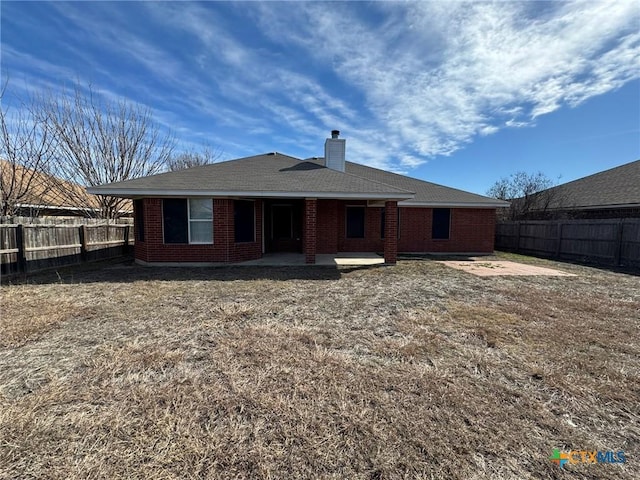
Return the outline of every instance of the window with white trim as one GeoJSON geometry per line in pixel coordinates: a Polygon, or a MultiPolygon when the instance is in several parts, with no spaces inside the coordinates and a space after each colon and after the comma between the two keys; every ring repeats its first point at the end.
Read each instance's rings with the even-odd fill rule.
{"type": "Polygon", "coordinates": [[[189,243],[205,244],[209,244],[213,243],[213,210],[212,199],[204,198],[191,198],[189,202],[189,243]]]}
{"type": "Polygon", "coordinates": [[[164,243],[176,243],[209,244],[213,243],[213,202],[211,198],[201,199],[197,198],[191,199],[176,199],[172,198],[163,200],[163,221],[164,243]]]}

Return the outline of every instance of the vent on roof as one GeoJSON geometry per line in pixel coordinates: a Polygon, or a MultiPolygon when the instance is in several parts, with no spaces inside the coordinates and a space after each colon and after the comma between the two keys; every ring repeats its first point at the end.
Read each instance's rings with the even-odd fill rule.
{"type": "Polygon", "coordinates": [[[338,130],[332,130],[331,134],[331,138],[327,138],[325,142],[325,163],[326,167],[343,172],[345,171],[345,139],[338,138],[340,133],[338,130]]]}

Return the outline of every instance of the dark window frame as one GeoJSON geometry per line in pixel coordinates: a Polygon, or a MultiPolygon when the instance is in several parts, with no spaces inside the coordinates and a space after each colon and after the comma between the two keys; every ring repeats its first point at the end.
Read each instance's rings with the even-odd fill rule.
{"type": "Polygon", "coordinates": [[[234,200],[234,239],[235,243],[254,243],[256,240],[256,214],[255,201],[251,200],[234,200]],[[249,212],[241,212],[238,207],[243,206],[247,206],[251,205],[251,214],[250,231],[251,235],[246,235],[249,231],[247,218],[244,218],[244,230],[239,230],[239,214],[249,212]]]}
{"type": "Polygon", "coordinates": [[[432,208],[432,240],[450,240],[451,232],[451,228],[452,208],[432,208]]]}
{"type": "Polygon", "coordinates": [[[366,207],[363,205],[348,205],[345,209],[345,234],[346,238],[355,239],[364,239],[366,235],[366,207]],[[356,211],[362,211],[362,220],[361,218],[362,225],[356,225],[350,224],[350,220],[354,220],[353,216],[350,216],[349,212],[353,212],[356,211]],[[354,233],[354,230],[358,230],[354,233]],[[361,231],[361,234],[358,233],[361,231]]]}
{"type": "Polygon", "coordinates": [[[212,245],[214,241],[213,222],[213,199],[209,198],[207,200],[211,201],[212,211],[211,219],[201,219],[191,218],[191,198],[164,198],[162,201],[162,217],[163,239],[164,244],[204,245],[212,245]],[[211,242],[199,242],[191,241],[191,225],[196,222],[210,225],[212,234],[211,238],[211,242]]]}
{"type": "Polygon", "coordinates": [[[188,199],[184,198],[168,198],[162,200],[163,236],[163,244],[189,244],[189,231],[188,199]]]}

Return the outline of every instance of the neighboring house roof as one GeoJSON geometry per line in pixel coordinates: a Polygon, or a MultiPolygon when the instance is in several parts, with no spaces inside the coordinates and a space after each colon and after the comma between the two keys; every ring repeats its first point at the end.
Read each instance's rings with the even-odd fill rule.
{"type": "MultiPolygon", "coordinates": [[[[5,160],[0,159],[0,180],[5,192],[5,185],[8,191],[8,184],[14,176],[17,183],[31,181],[27,192],[19,200],[17,206],[21,208],[30,208],[40,210],[76,211],[99,210],[100,205],[96,197],[87,193],[84,187],[75,183],[63,180],[54,176],[13,164],[5,160]],[[12,172],[15,167],[15,174],[12,172]]],[[[132,206],[127,204],[124,210],[128,212],[132,211],[132,206]]]]}
{"type": "Polygon", "coordinates": [[[550,194],[550,201],[548,209],[557,210],[611,208],[640,207],[640,159],[633,162],[550,188],[540,193],[550,194]]]}
{"type": "Polygon", "coordinates": [[[298,198],[309,197],[322,198],[393,199],[406,202],[401,204],[423,204],[455,206],[459,205],[492,207],[509,205],[504,202],[419,180],[348,162],[344,172],[326,168],[322,159],[302,160],[276,152],[155,175],[137,179],[89,188],[89,193],[115,195],[129,197],[154,196],[216,196],[283,197],[298,198]]]}

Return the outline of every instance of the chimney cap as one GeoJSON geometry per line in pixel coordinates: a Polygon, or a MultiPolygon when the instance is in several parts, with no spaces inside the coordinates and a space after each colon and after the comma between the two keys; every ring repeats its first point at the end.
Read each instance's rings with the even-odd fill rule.
{"type": "Polygon", "coordinates": [[[332,130],[331,133],[331,138],[338,138],[340,134],[340,131],[338,130],[332,130]]]}

